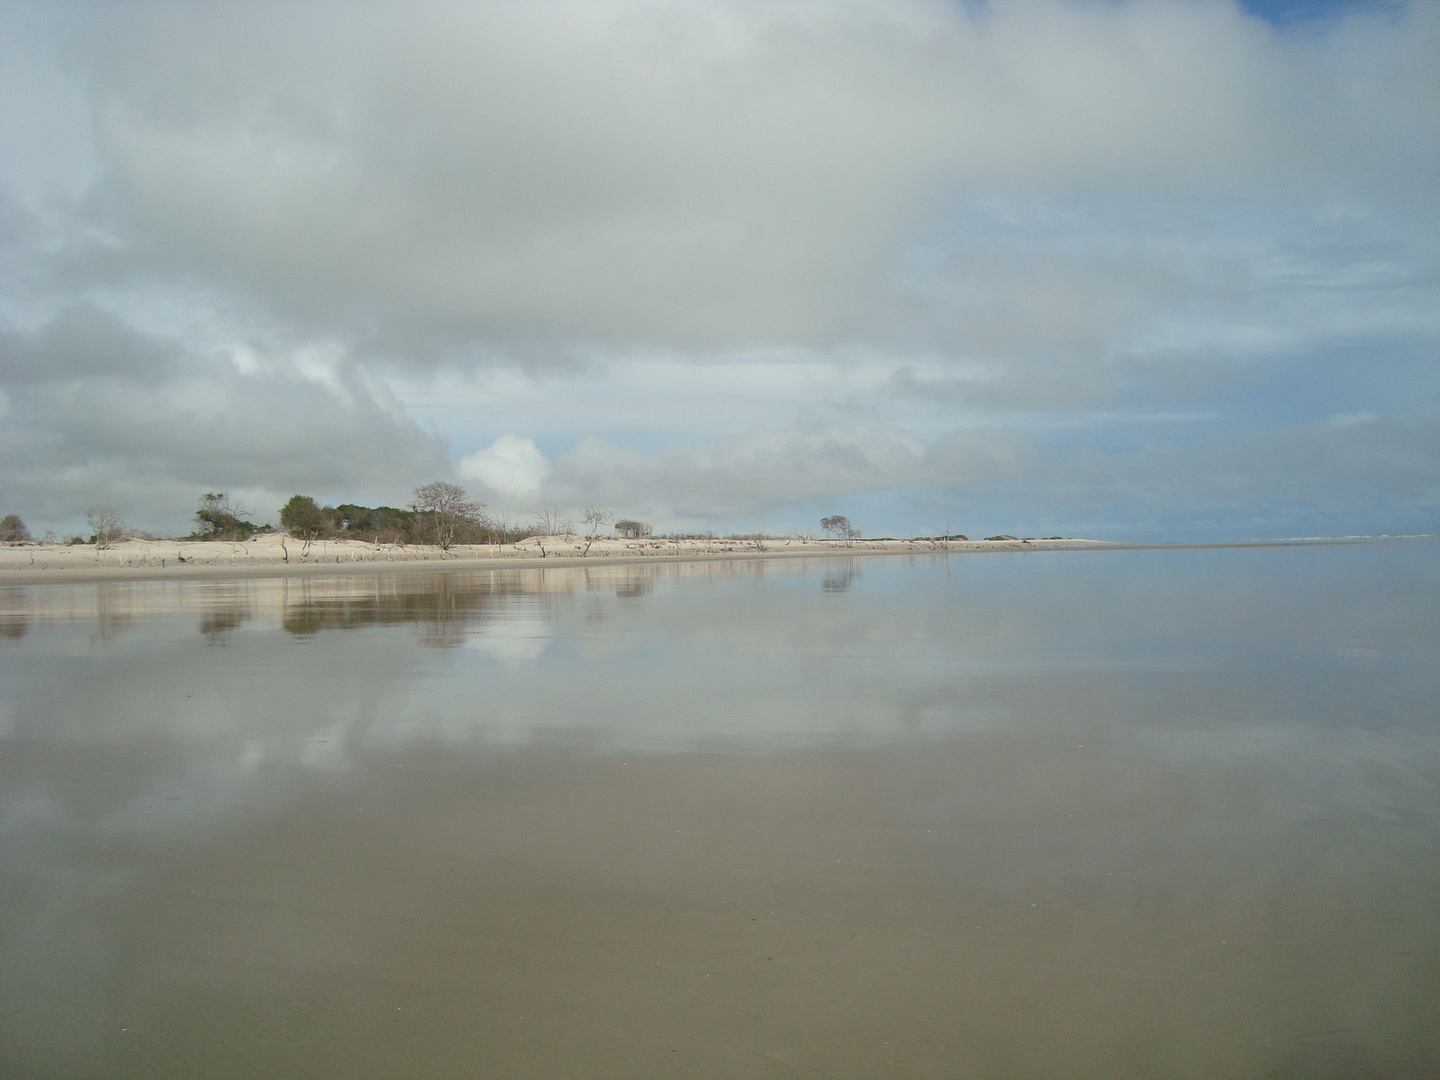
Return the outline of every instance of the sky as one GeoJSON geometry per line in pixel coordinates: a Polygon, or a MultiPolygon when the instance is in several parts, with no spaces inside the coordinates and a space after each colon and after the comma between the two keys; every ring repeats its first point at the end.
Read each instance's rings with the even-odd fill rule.
{"type": "Polygon", "coordinates": [[[290,497],[405,506],[417,484],[448,478],[518,524],[544,506],[601,505],[665,531],[817,531],[820,516],[845,514],[868,535],[967,533],[1168,541],[1440,531],[1440,3],[1303,0],[754,0],[605,0],[473,3],[0,3],[0,511],[66,536],[99,504],[159,536],[188,532],[200,494],[226,490],[264,523],[290,497]]]}

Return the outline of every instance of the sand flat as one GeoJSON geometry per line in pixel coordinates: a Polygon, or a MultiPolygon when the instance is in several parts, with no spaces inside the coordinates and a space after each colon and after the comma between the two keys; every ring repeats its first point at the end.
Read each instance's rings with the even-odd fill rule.
{"type": "Polygon", "coordinates": [[[468,570],[549,566],[567,562],[742,559],[889,554],[936,554],[949,552],[1051,550],[1115,546],[1092,540],[1040,541],[809,540],[781,537],[762,540],[588,540],[578,536],[529,538],[516,544],[458,545],[446,551],[431,545],[372,544],[357,540],[325,540],[306,544],[272,535],[243,542],[127,540],[100,551],[94,545],[0,544],[0,583],[235,576],[262,574],[369,573],[445,567],[468,570]]]}
{"type": "Polygon", "coordinates": [[[560,562],[527,569],[109,581],[0,588],[0,1075],[73,1080],[260,1076],[718,1077],[1409,1077],[1435,1072],[1440,950],[1435,643],[1440,639],[1435,542],[1127,551],[1091,558],[860,557],[560,562]]]}

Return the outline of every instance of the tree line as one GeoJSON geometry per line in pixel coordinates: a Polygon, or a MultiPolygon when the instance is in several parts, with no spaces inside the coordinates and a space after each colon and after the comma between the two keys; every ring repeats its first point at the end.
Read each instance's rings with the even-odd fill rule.
{"type": "Polygon", "coordinates": [[[307,543],[322,539],[361,539],[375,543],[413,543],[434,544],[447,551],[451,546],[484,543],[512,543],[533,534],[534,530],[523,529],[501,516],[490,515],[484,503],[473,499],[459,484],[436,481],[415,488],[408,508],[386,506],[370,507],[357,504],[321,505],[311,496],[295,494],[280,510],[279,521],[283,530],[307,543]]]}
{"type": "MultiPolygon", "coordinates": [[[[445,550],[457,545],[512,544],[532,536],[575,535],[578,529],[565,511],[554,505],[542,507],[529,525],[521,525],[505,514],[490,514],[485,503],[472,499],[462,486],[451,482],[435,481],[414,488],[409,507],[368,507],[357,504],[322,505],[312,496],[296,494],[279,510],[280,529],[307,544],[322,539],[353,539],[379,544],[434,544],[445,550]]],[[[251,513],[224,491],[202,494],[194,514],[195,530],[181,540],[238,541],[276,531],[270,524],[254,525],[251,513]]],[[[586,549],[609,528],[622,538],[639,539],[653,536],[652,526],[636,519],[618,518],[604,507],[591,505],[581,512],[586,549]]],[[[148,536],[127,525],[113,509],[104,505],[86,511],[90,537],[72,536],[68,543],[91,543],[103,549],[127,537],[148,536]]],[[[861,530],[843,515],[822,517],[820,527],[827,538],[852,544],[862,536],[861,530]]],[[[0,543],[35,543],[21,517],[9,514],[0,519],[0,543]]],[[[963,534],[948,532],[943,536],[914,538],[935,543],[967,540],[963,534]]],[[[714,533],[671,533],[665,539],[717,539],[714,533]]],[[[761,541],[768,538],[763,534],[731,535],[727,539],[761,541]]],[[[987,540],[1017,540],[1004,533],[987,540]]],[[[48,532],[42,542],[55,542],[54,534],[48,532]]],[[[800,533],[801,539],[813,539],[813,533],[800,533]]]]}
{"type": "MultiPolygon", "coordinates": [[[[573,520],[559,506],[544,506],[526,526],[504,514],[490,514],[485,503],[472,499],[460,485],[439,480],[415,487],[409,507],[367,506],[350,503],[323,506],[312,496],[296,494],[279,510],[280,529],[307,544],[321,539],[357,539],[379,544],[434,544],[446,550],[456,545],[513,543],[535,535],[571,535],[577,531],[573,520]]],[[[256,525],[251,512],[226,492],[208,492],[199,497],[192,533],[176,539],[238,542],[276,531],[270,524],[256,525]]],[[[129,537],[146,536],[129,525],[108,505],[86,511],[89,537],[73,536],[67,542],[73,544],[91,543],[103,549],[129,537]]],[[[586,539],[593,542],[610,526],[621,537],[642,538],[653,535],[649,523],[614,516],[606,507],[588,506],[582,511],[586,539]]],[[[11,513],[0,520],[0,542],[19,543],[36,542],[21,517],[11,513]]],[[[54,534],[47,534],[43,542],[55,542],[54,534]]]]}

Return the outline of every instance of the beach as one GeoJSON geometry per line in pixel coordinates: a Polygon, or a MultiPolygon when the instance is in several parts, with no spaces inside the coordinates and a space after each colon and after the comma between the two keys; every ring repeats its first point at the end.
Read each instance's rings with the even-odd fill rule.
{"type": "Polygon", "coordinates": [[[406,571],[410,570],[524,568],[605,561],[699,560],[1072,549],[1116,546],[1095,540],[1002,540],[886,539],[824,540],[791,537],[740,539],[590,539],[577,535],[531,537],[514,544],[455,545],[447,551],[433,545],[371,543],[358,540],[319,540],[308,543],[282,534],[269,534],[242,542],[129,539],[100,550],[93,544],[11,544],[0,546],[0,584],[71,581],[406,571]]]}
{"type": "Polygon", "coordinates": [[[81,1080],[249,1075],[567,1077],[1434,1076],[1437,920],[1436,543],[1414,542],[1086,549],[1086,554],[900,554],[856,545],[809,557],[734,554],[505,557],[476,572],[458,561],[196,565],[58,570],[65,583],[0,586],[0,773],[7,856],[1,865],[0,1074],[81,1080]]]}

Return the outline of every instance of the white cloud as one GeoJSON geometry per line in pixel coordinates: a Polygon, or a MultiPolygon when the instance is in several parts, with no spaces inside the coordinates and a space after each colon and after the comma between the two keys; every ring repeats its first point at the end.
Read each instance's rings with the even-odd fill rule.
{"type": "Polygon", "coordinates": [[[521,499],[529,498],[536,494],[549,471],[549,463],[533,440],[506,433],[486,447],[456,462],[456,470],[462,478],[477,480],[501,495],[521,499]]]}
{"type": "Polygon", "coordinates": [[[795,505],[842,496],[908,487],[945,486],[999,481],[1014,475],[1020,463],[1033,453],[1033,439],[1017,434],[954,432],[940,438],[922,441],[891,425],[857,424],[747,434],[684,450],[645,455],[594,439],[584,440],[570,453],[557,459],[544,495],[568,506],[601,501],[624,511],[649,515],[665,526],[762,517],[790,511],[795,505]]]}
{"type": "Polygon", "coordinates": [[[555,635],[555,629],[549,621],[540,618],[510,617],[489,622],[465,635],[463,643],[465,647],[481,653],[509,667],[521,667],[539,660],[555,635]]]}
{"type": "Polygon", "coordinates": [[[1356,412],[1338,413],[1328,418],[1326,422],[1332,427],[1349,427],[1359,424],[1363,424],[1375,421],[1377,417],[1374,413],[1368,410],[1361,410],[1356,412]]]}

